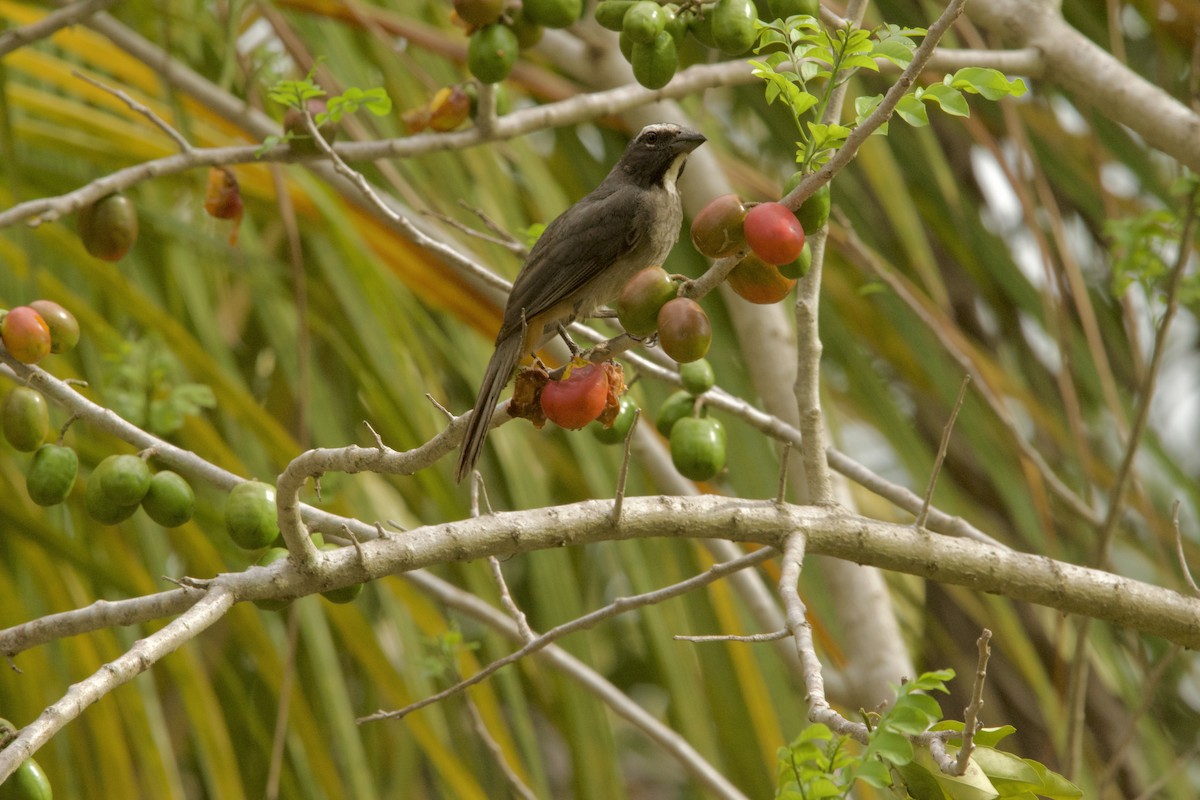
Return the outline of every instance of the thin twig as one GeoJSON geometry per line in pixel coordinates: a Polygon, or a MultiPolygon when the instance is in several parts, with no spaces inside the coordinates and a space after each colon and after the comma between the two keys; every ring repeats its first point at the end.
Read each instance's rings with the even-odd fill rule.
{"type": "Polygon", "coordinates": [[[1183,576],[1193,595],[1200,598],[1200,589],[1193,577],[1187,561],[1179,520],[1180,501],[1176,500],[1173,504],[1172,513],[1172,520],[1176,553],[1183,576]]]}
{"type": "Polygon", "coordinates": [[[983,693],[987,675],[987,667],[990,655],[990,640],[993,633],[985,627],[977,641],[978,659],[971,700],[964,712],[964,725],[962,733],[962,742],[954,769],[951,774],[958,776],[964,775],[967,769],[974,750],[974,738],[979,724],[978,715],[984,704],[983,693]]]}
{"type": "Polygon", "coordinates": [[[1127,724],[1119,740],[1111,748],[1104,771],[1096,782],[1098,796],[1103,796],[1103,788],[1115,779],[1118,771],[1126,760],[1130,752],[1130,747],[1138,734],[1139,722],[1155,702],[1159,689],[1168,669],[1175,661],[1182,649],[1179,645],[1173,643],[1141,682],[1141,698],[1137,708],[1130,712],[1127,724]]]}
{"type": "Polygon", "coordinates": [[[619,471],[611,516],[611,520],[614,527],[620,524],[622,508],[625,496],[629,465],[631,460],[631,446],[635,429],[640,419],[641,409],[635,408],[632,424],[623,441],[623,452],[622,461],[619,471]]]}
{"type": "Polygon", "coordinates": [[[921,299],[907,280],[884,263],[881,257],[865,244],[854,231],[838,226],[831,226],[827,229],[841,247],[843,252],[881,279],[916,316],[935,337],[949,357],[967,374],[972,376],[976,391],[1008,432],[1011,440],[1036,469],[1048,488],[1074,514],[1091,525],[1100,525],[1101,517],[1058,476],[1038,450],[1026,440],[1005,403],[980,372],[966,342],[941,323],[940,312],[921,299]]]}
{"type": "Polygon", "coordinates": [[[673,636],[673,640],[697,643],[726,642],[759,643],[777,641],[787,638],[791,635],[789,631],[785,629],[772,632],[744,635],[729,634],[721,635],[693,635],[677,634],[673,636]]]}
{"type": "Polygon", "coordinates": [[[147,106],[133,99],[129,94],[122,90],[108,85],[78,70],[72,70],[72,75],[118,98],[132,110],[146,118],[174,141],[183,154],[191,154],[195,149],[186,139],[183,135],[147,106]]]}
{"type": "MultiPolygon", "coordinates": [[[[678,733],[648,712],[602,676],[560,647],[551,645],[537,655],[551,666],[610,708],[613,713],[626,721],[684,769],[711,796],[720,800],[746,800],[746,795],[736,787],[678,733]]],[[[480,621],[510,640],[519,641],[519,635],[508,617],[479,598],[424,571],[407,574],[406,578],[427,594],[455,610],[480,621]]]]}
{"type": "Polygon", "coordinates": [[[486,243],[495,245],[508,250],[516,255],[521,255],[527,252],[527,248],[522,244],[510,238],[502,238],[486,234],[447,215],[431,210],[424,210],[424,214],[445,224],[461,232],[470,237],[486,243]]]}
{"type": "Polygon", "coordinates": [[[533,641],[536,637],[529,625],[527,617],[514,600],[504,577],[499,559],[494,556],[488,556],[488,562],[493,578],[500,592],[501,601],[516,624],[525,642],[533,641]]]}
{"type": "Polygon", "coordinates": [[[517,255],[524,256],[528,254],[528,247],[487,214],[482,208],[470,205],[460,198],[458,202],[459,206],[476,216],[500,241],[502,245],[511,250],[517,255]]]}
{"type": "Polygon", "coordinates": [[[508,782],[514,793],[524,800],[537,800],[536,796],[507,761],[501,748],[487,728],[483,718],[475,704],[468,695],[465,705],[473,727],[492,759],[508,782]]]}
{"type": "Polygon", "coordinates": [[[622,613],[649,605],[659,603],[705,585],[734,572],[758,564],[772,556],[774,551],[769,548],[765,548],[730,561],[720,563],[691,578],[664,588],[625,598],[619,598],[608,605],[551,629],[531,640],[518,650],[487,665],[478,672],[435,694],[393,711],[379,711],[359,719],[359,723],[390,719],[398,719],[427,706],[435,704],[484,680],[502,668],[544,648],[566,635],[593,627],[600,622],[622,613]]]}
{"type": "Polygon", "coordinates": [[[916,520],[915,527],[919,530],[923,530],[928,516],[933,493],[948,450],[949,440],[958,415],[963,405],[967,389],[971,381],[971,377],[968,372],[964,377],[950,416],[944,428],[937,453],[924,498],[921,511],[916,520]]]}
{"type": "Polygon", "coordinates": [[[778,485],[777,483],[776,503],[781,504],[785,503],[786,499],[789,458],[792,445],[791,442],[784,442],[782,449],[778,485]]]}
{"type": "Polygon", "coordinates": [[[63,28],[79,23],[88,17],[103,11],[114,4],[118,0],[81,0],[48,14],[34,23],[0,33],[0,58],[17,49],[39,40],[47,38],[63,28]]]}
{"type": "Polygon", "coordinates": [[[1095,565],[1102,569],[1108,561],[1108,552],[1124,507],[1124,494],[1132,476],[1134,461],[1149,420],[1150,410],[1166,348],[1168,333],[1179,306],[1179,289],[1192,255],[1191,240],[1197,214],[1197,190],[1188,197],[1183,217],[1184,222],[1179,238],[1178,256],[1169,276],[1165,292],[1167,305],[1157,331],[1145,380],[1139,392],[1138,404],[1130,431],[1128,444],[1109,495],[1108,512],[1100,528],[1095,565]]]}

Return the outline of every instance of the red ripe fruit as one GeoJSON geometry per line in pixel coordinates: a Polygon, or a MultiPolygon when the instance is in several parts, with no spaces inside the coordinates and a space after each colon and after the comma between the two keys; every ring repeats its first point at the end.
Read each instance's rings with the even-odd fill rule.
{"type": "Polygon", "coordinates": [[[570,370],[562,380],[548,382],[541,391],[541,406],[546,417],[561,427],[573,430],[581,429],[599,417],[605,408],[608,392],[608,377],[602,365],[588,364],[570,370]]]}
{"type": "Polygon", "coordinates": [[[52,340],[48,325],[38,312],[29,306],[19,306],[10,310],[0,324],[0,336],[6,349],[17,360],[26,364],[35,364],[51,352],[52,340]]]}
{"type": "Polygon", "coordinates": [[[207,213],[217,219],[233,220],[229,241],[231,246],[237,246],[238,234],[244,211],[244,205],[238,182],[232,171],[225,167],[211,167],[209,174],[204,207],[207,213]]]}
{"type": "Polygon", "coordinates": [[[744,231],[747,243],[760,258],[770,264],[779,265],[788,264],[798,258],[805,242],[805,233],[800,223],[791,210],[779,203],[767,202],[755,206],[747,212],[744,224],[744,231]]]}

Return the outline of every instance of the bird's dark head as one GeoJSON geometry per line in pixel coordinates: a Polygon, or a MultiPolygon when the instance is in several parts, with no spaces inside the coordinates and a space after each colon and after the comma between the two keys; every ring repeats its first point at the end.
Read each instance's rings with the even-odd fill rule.
{"type": "Polygon", "coordinates": [[[696,132],[673,123],[656,123],[647,126],[631,141],[617,167],[630,179],[647,188],[655,185],[666,184],[671,187],[682,172],[687,156],[696,148],[706,141],[706,137],[696,132]]]}

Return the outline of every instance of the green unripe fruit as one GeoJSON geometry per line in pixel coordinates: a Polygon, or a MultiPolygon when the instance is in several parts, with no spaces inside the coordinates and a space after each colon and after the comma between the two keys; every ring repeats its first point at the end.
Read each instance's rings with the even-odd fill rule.
{"type": "Polygon", "coordinates": [[[641,0],[628,10],[624,17],[622,30],[634,44],[651,44],[664,29],[666,18],[660,5],[652,0],[641,0]]]}
{"type": "Polygon", "coordinates": [[[639,0],[604,0],[596,6],[595,16],[598,23],[603,27],[619,33],[623,28],[623,22],[626,14],[639,0]]]}
{"type": "MultiPolygon", "coordinates": [[[[321,593],[323,597],[335,604],[345,604],[354,601],[361,593],[363,589],[363,584],[353,584],[347,586],[321,593]]],[[[318,550],[329,551],[340,549],[338,545],[331,543],[326,543],[318,546],[318,550]]]]}
{"type": "Polygon", "coordinates": [[[712,37],[718,49],[730,55],[739,55],[747,51],[755,41],[756,35],[755,24],[757,13],[753,0],[718,0],[711,12],[712,20],[712,37]]]}
{"type": "Polygon", "coordinates": [[[577,21],[582,14],[583,6],[583,0],[523,0],[523,12],[532,21],[543,26],[553,28],[565,28],[577,21]]]}
{"type": "Polygon", "coordinates": [[[5,399],[0,415],[4,435],[7,441],[16,449],[23,452],[32,452],[42,444],[49,430],[49,413],[45,398],[34,389],[24,386],[18,386],[11,390],[5,399]]]}
{"type": "Polygon", "coordinates": [[[619,35],[618,40],[619,50],[626,62],[632,62],[632,57],[634,44],[623,31],[619,35]]]}
{"type": "Polygon", "coordinates": [[[694,417],[686,417],[678,421],[673,427],[670,438],[670,448],[673,463],[681,475],[695,481],[709,480],[717,475],[724,466],[726,455],[726,439],[724,429],[720,422],[714,419],[694,417]]]}
{"type": "Polygon", "coordinates": [[[516,34],[508,27],[502,24],[496,23],[479,28],[471,37],[468,46],[468,68],[477,79],[484,83],[497,83],[503,80],[510,74],[518,56],[519,44],[516,34]]]}
{"type": "Polygon", "coordinates": [[[52,444],[45,444],[35,454],[26,475],[27,492],[34,502],[42,506],[51,506],[63,502],[75,484],[78,471],[78,458],[73,448],[52,444]]]}
{"type": "Polygon", "coordinates": [[[67,352],[74,348],[80,339],[80,330],[78,322],[74,316],[59,304],[49,300],[37,300],[27,304],[40,315],[49,329],[51,338],[51,353],[59,354],[67,352]]]}
{"type": "Polygon", "coordinates": [[[532,21],[523,13],[518,13],[512,20],[511,27],[517,39],[519,49],[524,50],[534,46],[541,40],[544,30],[542,26],[532,21]]]}
{"type": "MultiPolygon", "coordinates": [[[[284,548],[270,548],[257,560],[256,565],[264,567],[272,564],[278,561],[288,558],[289,554],[288,550],[284,548]]],[[[287,608],[290,604],[291,600],[265,599],[263,600],[253,600],[254,604],[261,609],[271,611],[279,611],[287,608]]]]}
{"type": "Polygon", "coordinates": [[[80,210],[78,216],[78,228],[80,237],[88,253],[95,257],[108,261],[119,261],[131,248],[138,237],[138,221],[135,209],[130,201],[120,194],[111,194],[80,210]]]}
{"type": "Polygon", "coordinates": [[[183,477],[171,471],[164,470],[153,475],[148,490],[140,503],[148,516],[158,524],[168,528],[180,526],[189,521],[193,517],[195,500],[193,490],[183,477]]]}
{"type": "Polygon", "coordinates": [[[678,58],[674,39],[668,31],[661,31],[650,44],[642,44],[634,43],[630,59],[635,78],[640,84],[649,89],[658,89],[667,85],[675,74],[678,64],[678,58]]]}
{"type": "Polygon", "coordinates": [[[702,394],[712,388],[715,382],[715,374],[710,362],[702,358],[697,360],[680,365],[680,377],[684,390],[694,396],[702,394]]]}
{"type": "Polygon", "coordinates": [[[454,0],[453,6],[460,19],[472,26],[476,27],[496,22],[499,18],[504,8],[505,0],[454,0]]]}
{"type": "Polygon", "coordinates": [[[40,766],[34,759],[30,758],[22,762],[17,768],[0,786],[0,800],[52,800],[52,790],[49,780],[40,766]]]}
{"type": "Polygon", "coordinates": [[[137,510],[139,504],[124,505],[114,502],[103,489],[101,480],[97,476],[99,466],[93,472],[86,484],[84,497],[86,513],[95,521],[107,525],[115,525],[131,517],[137,510]]]}
{"type": "Polygon", "coordinates": [[[274,486],[258,481],[248,481],[237,486],[231,491],[225,507],[226,527],[232,539],[241,547],[248,550],[254,550],[269,546],[279,535],[274,486]]]}
{"type": "Polygon", "coordinates": [[[667,272],[660,266],[651,266],[640,271],[627,281],[620,293],[616,302],[618,319],[625,330],[633,336],[648,336],[656,331],[659,311],[666,303],[678,295],[678,286],[667,272]]]}
{"type": "Polygon", "coordinates": [[[603,444],[619,444],[623,443],[631,428],[637,411],[637,406],[630,396],[626,395],[620,399],[620,409],[611,426],[606,429],[599,421],[591,423],[589,427],[594,437],[603,444]]]}
{"type": "Polygon", "coordinates": [[[666,22],[664,28],[672,37],[676,46],[677,52],[685,43],[687,34],[689,27],[688,16],[679,13],[671,7],[664,7],[664,13],[666,18],[666,22]]]}
{"type": "Polygon", "coordinates": [[[831,193],[830,186],[827,182],[802,203],[796,215],[806,234],[810,235],[826,225],[830,214],[831,206],[831,193]]]}
{"type": "Polygon", "coordinates": [[[705,8],[704,12],[700,14],[693,13],[690,18],[689,23],[689,30],[700,43],[710,48],[716,47],[716,43],[713,36],[712,19],[713,15],[711,6],[705,8]]]}
{"type": "Polygon", "coordinates": [[[819,18],[820,10],[819,0],[768,0],[768,6],[772,19],[787,19],[792,16],[803,15],[819,18]]]}
{"type": "Polygon", "coordinates": [[[799,257],[792,262],[778,267],[780,273],[785,277],[793,280],[797,280],[807,274],[811,268],[812,259],[812,255],[809,243],[806,240],[799,257]]]}
{"type": "MultiPolygon", "coordinates": [[[[692,416],[694,412],[696,398],[690,393],[685,390],[679,390],[669,396],[659,410],[655,425],[659,433],[669,438],[674,425],[681,419],[692,416]]],[[[706,408],[701,407],[701,417],[707,414],[706,408]]]]}
{"type": "Polygon", "coordinates": [[[98,481],[102,490],[112,503],[119,506],[138,505],[149,489],[151,474],[146,462],[136,455],[114,455],[104,459],[93,472],[91,481],[98,481]]]}

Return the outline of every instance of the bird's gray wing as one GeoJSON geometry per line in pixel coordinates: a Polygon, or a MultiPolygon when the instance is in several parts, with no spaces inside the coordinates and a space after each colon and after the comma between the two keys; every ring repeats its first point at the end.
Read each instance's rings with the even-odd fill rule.
{"type": "Polygon", "coordinates": [[[573,296],[610,266],[629,253],[639,244],[645,233],[645,216],[641,211],[641,191],[632,185],[605,191],[603,185],[568,209],[548,225],[535,245],[515,281],[506,309],[500,336],[522,327],[522,318],[531,319],[573,296]]]}

